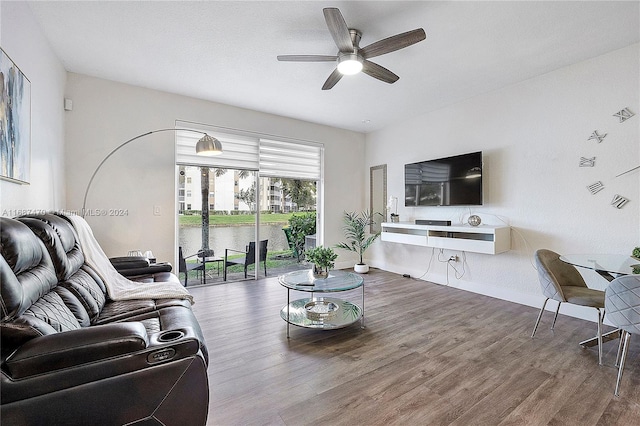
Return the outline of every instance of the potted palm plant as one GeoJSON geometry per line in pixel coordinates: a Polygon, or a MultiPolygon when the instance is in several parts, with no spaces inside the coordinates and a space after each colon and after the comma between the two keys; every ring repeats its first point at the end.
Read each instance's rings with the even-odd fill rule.
{"type": "Polygon", "coordinates": [[[316,278],[327,278],[329,269],[333,268],[335,259],[337,258],[337,254],[329,247],[318,246],[305,252],[305,257],[307,261],[313,263],[313,273],[316,278]]]}
{"type": "Polygon", "coordinates": [[[338,248],[357,253],[359,256],[359,261],[354,267],[355,273],[367,273],[369,270],[369,266],[363,262],[363,254],[380,235],[380,232],[368,235],[366,231],[374,221],[371,213],[368,209],[358,214],[354,212],[344,212],[344,223],[343,230],[347,241],[337,244],[335,248],[338,248]]]}

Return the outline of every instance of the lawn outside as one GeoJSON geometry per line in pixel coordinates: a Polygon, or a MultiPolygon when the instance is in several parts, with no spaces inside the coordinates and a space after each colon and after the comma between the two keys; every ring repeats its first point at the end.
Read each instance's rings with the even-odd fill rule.
{"type": "MultiPolygon", "coordinates": [[[[267,270],[269,271],[269,275],[287,272],[291,270],[306,269],[310,266],[304,261],[300,262],[292,255],[292,253],[289,249],[284,251],[270,252],[267,257],[267,270]]],[[[244,267],[241,265],[234,265],[227,268],[227,272],[230,274],[238,274],[243,273],[244,267]]],[[[208,262],[205,269],[210,273],[217,272],[218,265],[214,262],[208,262]]],[[[199,280],[199,271],[189,271],[189,280],[199,280]]],[[[255,264],[251,264],[248,268],[249,275],[251,275],[255,269],[255,264]]],[[[229,259],[238,258],[244,256],[241,254],[229,256],[229,259]]],[[[196,263],[198,260],[187,260],[187,263],[196,263]]],[[[234,279],[243,279],[239,276],[234,279]]],[[[215,281],[211,281],[211,283],[215,283],[215,281]]],[[[262,262],[260,266],[262,269],[262,262]]]]}
{"type": "MultiPolygon", "coordinates": [[[[281,250],[269,251],[267,257],[267,270],[273,273],[282,273],[294,270],[309,267],[304,260],[302,262],[293,254],[291,249],[281,250]]],[[[210,227],[231,227],[254,226],[256,221],[256,214],[225,215],[221,214],[211,214],[209,218],[210,227]]],[[[260,225],[277,225],[283,227],[288,227],[290,218],[294,215],[306,214],[305,212],[296,212],[292,213],[260,213],[260,225]]],[[[199,213],[190,215],[179,215],[179,226],[182,228],[200,228],[202,225],[202,217],[199,213]]],[[[228,273],[235,274],[239,274],[243,272],[244,268],[241,264],[227,267],[228,273]]],[[[209,262],[206,266],[208,272],[216,272],[219,265],[214,262],[209,262]]],[[[196,280],[198,276],[198,271],[191,271],[189,274],[189,280],[196,280]]],[[[240,258],[244,254],[229,255],[229,259],[240,258]]],[[[199,261],[195,258],[187,259],[187,263],[195,263],[199,261]]],[[[248,270],[251,271],[255,270],[255,265],[250,265],[248,270]]]]}

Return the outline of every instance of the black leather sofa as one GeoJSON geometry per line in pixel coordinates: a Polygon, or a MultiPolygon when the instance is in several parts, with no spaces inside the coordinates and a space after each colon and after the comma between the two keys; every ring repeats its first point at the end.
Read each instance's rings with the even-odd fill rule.
{"type": "MultiPolygon", "coordinates": [[[[173,299],[113,301],[109,299],[103,281],[85,262],[71,225],[64,216],[40,215],[15,219],[0,217],[1,348],[0,417],[3,425],[202,425],[206,423],[208,407],[207,351],[202,332],[187,300],[173,299]]],[[[156,279],[179,281],[175,275],[165,273],[156,279]]]]}

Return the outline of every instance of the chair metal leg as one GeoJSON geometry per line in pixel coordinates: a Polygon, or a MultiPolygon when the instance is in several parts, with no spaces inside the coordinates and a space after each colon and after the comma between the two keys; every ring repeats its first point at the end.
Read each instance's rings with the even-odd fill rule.
{"type": "Polygon", "coordinates": [[[619,388],[623,372],[627,354],[628,353],[630,337],[632,335],[626,331],[621,331],[622,336],[621,337],[621,341],[624,336],[624,344],[620,361],[620,365],[618,369],[618,373],[616,385],[614,393],[615,396],[619,396],[619,388]]]}
{"type": "Polygon", "coordinates": [[[555,325],[558,315],[560,307],[560,306],[562,302],[558,302],[558,304],[555,313],[551,328],[552,332],[554,329],[555,325]]]}
{"type": "Polygon", "coordinates": [[[597,333],[598,343],[598,347],[599,365],[602,365],[603,344],[602,333],[602,326],[604,315],[604,310],[597,309],[598,313],[598,326],[597,333]]]}
{"type": "Polygon", "coordinates": [[[536,321],[533,331],[531,335],[531,338],[533,338],[537,329],[542,316],[545,309],[546,303],[548,302],[549,298],[546,298],[543,304],[539,314],[536,321]]]}
{"type": "Polygon", "coordinates": [[[615,366],[619,368],[620,358],[622,353],[624,341],[624,335],[625,331],[624,330],[620,330],[620,334],[618,351],[617,352],[615,366]]]}

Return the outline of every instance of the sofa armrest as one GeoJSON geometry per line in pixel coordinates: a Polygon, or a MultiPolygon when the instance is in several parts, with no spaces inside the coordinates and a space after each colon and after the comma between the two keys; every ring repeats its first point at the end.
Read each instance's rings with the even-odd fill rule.
{"type": "Polygon", "coordinates": [[[130,278],[140,276],[151,276],[172,271],[172,264],[164,262],[166,263],[162,263],[152,264],[145,267],[125,269],[118,270],[119,273],[124,276],[130,278]]]}
{"type": "Polygon", "coordinates": [[[145,349],[150,344],[144,325],[138,322],[129,322],[96,326],[38,337],[27,342],[7,358],[5,365],[8,372],[13,379],[19,379],[61,369],[115,357],[145,349]]]}
{"type": "Polygon", "coordinates": [[[124,257],[113,257],[109,259],[114,268],[119,271],[130,269],[149,267],[150,263],[146,257],[134,256],[126,256],[124,257]]]}

